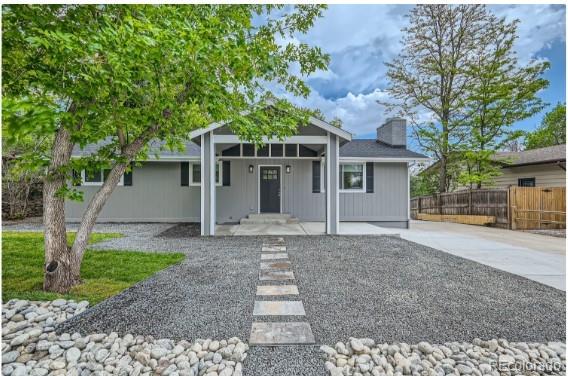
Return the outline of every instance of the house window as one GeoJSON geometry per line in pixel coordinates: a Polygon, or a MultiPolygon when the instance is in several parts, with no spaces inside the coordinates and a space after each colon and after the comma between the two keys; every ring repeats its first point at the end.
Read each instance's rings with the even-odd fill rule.
{"type": "Polygon", "coordinates": [[[320,164],[321,170],[320,177],[320,191],[321,193],[325,193],[326,186],[327,182],[327,173],[325,159],[323,159],[320,164]]]}
{"type": "Polygon", "coordinates": [[[283,144],[272,144],[270,145],[271,149],[271,157],[282,157],[283,155],[283,144]]]}
{"type": "Polygon", "coordinates": [[[245,157],[254,157],[255,155],[255,148],[253,144],[245,143],[246,144],[242,144],[242,156],[245,157]]]}
{"type": "Polygon", "coordinates": [[[298,144],[285,144],[285,156],[288,157],[298,157],[298,144]]]}
{"type": "MultiPolygon", "coordinates": [[[[189,163],[190,173],[190,186],[201,186],[201,163],[189,163]]],[[[217,186],[223,185],[221,181],[220,176],[222,176],[222,165],[221,161],[217,161],[216,165],[215,174],[215,181],[217,186]]]]}
{"type": "MultiPolygon", "coordinates": [[[[101,186],[106,179],[111,170],[112,169],[102,169],[94,171],[89,171],[83,170],[81,171],[82,185],[89,186],[101,186]]],[[[118,185],[123,185],[124,180],[124,176],[121,176],[120,180],[118,185]]]]}
{"type": "Polygon", "coordinates": [[[340,177],[340,190],[344,191],[355,192],[365,192],[365,167],[364,163],[351,163],[349,164],[340,164],[339,179],[340,177]]]}
{"type": "Polygon", "coordinates": [[[518,181],[518,186],[521,187],[535,187],[536,185],[535,178],[519,178],[518,181]]]}
{"type": "Polygon", "coordinates": [[[269,155],[269,145],[265,145],[257,149],[257,157],[268,157],[269,155]]]}

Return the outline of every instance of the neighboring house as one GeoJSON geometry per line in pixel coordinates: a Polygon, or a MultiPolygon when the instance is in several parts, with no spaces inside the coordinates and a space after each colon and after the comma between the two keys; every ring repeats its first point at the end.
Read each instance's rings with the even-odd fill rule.
{"type": "MultiPolygon", "coordinates": [[[[151,157],[125,175],[100,214],[99,222],[201,222],[201,235],[215,235],[215,224],[238,222],[252,213],[287,213],[301,221],[315,221],[326,222],[326,233],[337,234],[339,221],[365,221],[393,227],[408,227],[409,215],[409,163],[427,158],[406,148],[406,120],[398,118],[390,119],[377,130],[377,139],[352,140],[351,134],[316,118],[310,118],[310,125],[299,127],[297,134],[282,141],[268,139],[264,147],[256,149],[253,144],[242,143],[227,125],[217,124],[192,132],[185,152],[160,151],[159,158],[151,157]]],[[[84,202],[67,201],[66,206],[67,218],[71,221],[79,221],[86,205],[103,181],[105,174],[102,170],[99,175],[93,177],[83,176],[83,184],[77,188],[84,192],[84,202]]],[[[90,146],[82,150],[74,150],[74,156],[89,154],[96,150],[96,146],[90,146]]],[[[156,142],[149,156],[161,149],[156,142]]]]}
{"type": "MultiPolygon", "coordinates": [[[[497,152],[493,158],[496,164],[501,166],[500,175],[495,177],[492,184],[487,183],[481,188],[508,188],[512,186],[539,187],[561,187],[566,186],[566,144],[548,147],[515,152],[497,152]]],[[[459,184],[456,178],[452,178],[453,183],[449,191],[457,191],[470,189],[469,186],[459,184]]],[[[419,172],[419,174],[437,173],[438,161],[430,165],[425,169],[419,172]]],[[[459,161],[459,155],[455,155],[455,159],[459,161]]]]}
{"type": "Polygon", "coordinates": [[[500,152],[496,154],[496,160],[501,161],[506,161],[501,170],[502,174],[495,179],[495,187],[502,188],[506,188],[510,186],[545,187],[557,187],[566,185],[566,144],[542,148],[517,152],[500,152]]]}

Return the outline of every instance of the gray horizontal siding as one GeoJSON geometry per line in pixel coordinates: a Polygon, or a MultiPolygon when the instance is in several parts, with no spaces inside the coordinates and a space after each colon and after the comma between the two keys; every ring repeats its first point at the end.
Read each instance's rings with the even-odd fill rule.
{"type": "Polygon", "coordinates": [[[340,192],[340,221],[355,221],[392,222],[407,221],[408,217],[408,179],[407,174],[408,172],[406,163],[374,163],[374,193],[356,193],[340,192]]]}
{"type": "MultiPolygon", "coordinates": [[[[127,221],[138,222],[198,222],[200,217],[200,187],[189,187],[180,185],[180,162],[148,162],[133,169],[133,186],[117,186],[102,211],[98,219],[99,222],[123,222],[127,221]]],[[[85,193],[83,202],[66,201],[66,214],[69,221],[79,221],[90,199],[100,187],[96,186],[79,186],[78,189],[85,193]]]]}

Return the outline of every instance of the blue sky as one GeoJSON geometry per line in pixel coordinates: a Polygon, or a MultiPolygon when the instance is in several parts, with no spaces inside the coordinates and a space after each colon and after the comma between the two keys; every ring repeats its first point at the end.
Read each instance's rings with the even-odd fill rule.
{"type": "MultiPolygon", "coordinates": [[[[400,49],[401,30],[407,23],[406,15],[411,6],[407,5],[331,5],[306,35],[296,35],[297,41],[319,46],[332,57],[327,71],[317,72],[306,80],[312,91],[307,99],[292,97],[280,92],[296,104],[321,110],[328,118],[339,117],[343,122],[343,128],[353,133],[358,138],[374,137],[376,128],[389,116],[375,101],[387,99],[389,95],[384,91],[387,85],[385,63],[397,55],[400,49]]],[[[566,46],[566,14],[564,5],[539,5],[490,5],[489,9],[497,15],[510,20],[519,19],[518,38],[514,47],[522,64],[534,59],[547,59],[551,64],[551,68],[545,75],[551,85],[539,95],[552,106],[559,102],[565,102],[566,84],[565,50],[566,46]]],[[[535,128],[547,110],[514,125],[519,129],[530,130],[535,128]]]]}

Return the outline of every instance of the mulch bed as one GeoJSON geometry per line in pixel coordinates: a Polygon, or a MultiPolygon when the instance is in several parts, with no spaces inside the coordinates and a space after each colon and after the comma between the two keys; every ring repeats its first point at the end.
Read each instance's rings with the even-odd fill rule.
{"type": "Polygon", "coordinates": [[[199,237],[201,232],[200,231],[200,223],[183,223],[174,226],[158,234],[156,237],[165,238],[184,238],[199,237]]]}

